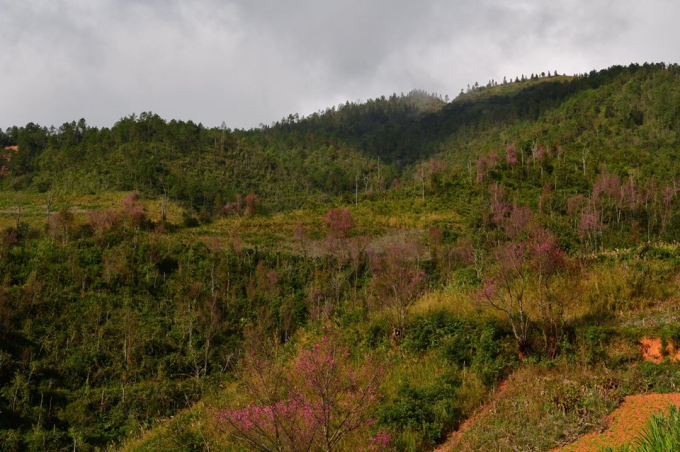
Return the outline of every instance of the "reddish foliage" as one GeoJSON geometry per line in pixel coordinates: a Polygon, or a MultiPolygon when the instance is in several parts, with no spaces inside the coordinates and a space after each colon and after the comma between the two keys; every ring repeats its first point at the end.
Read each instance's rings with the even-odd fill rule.
{"type": "Polygon", "coordinates": [[[437,248],[441,245],[443,238],[443,233],[441,229],[437,227],[430,229],[429,233],[428,234],[430,241],[430,245],[436,249],[437,248]]]}
{"type": "Polygon", "coordinates": [[[620,178],[616,175],[611,175],[605,169],[598,177],[593,185],[592,199],[597,200],[601,196],[606,196],[612,199],[620,198],[622,191],[620,178]]]}
{"type": "Polygon", "coordinates": [[[493,170],[498,164],[498,157],[496,153],[492,153],[487,156],[481,156],[477,159],[476,164],[476,179],[477,183],[482,182],[487,176],[489,171],[493,170]]]}
{"type": "Polygon", "coordinates": [[[145,209],[144,205],[138,202],[139,198],[137,192],[132,192],[125,197],[122,202],[124,208],[125,214],[129,217],[131,222],[133,226],[139,226],[146,220],[145,209]]]}
{"type": "Polygon", "coordinates": [[[643,197],[641,193],[637,190],[634,179],[631,176],[628,181],[622,188],[622,198],[623,204],[627,209],[632,210],[636,210],[640,205],[643,201],[643,197]]]}
{"type": "Polygon", "coordinates": [[[429,169],[431,175],[435,175],[440,173],[444,171],[446,169],[446,165],[443,161],[433,158],[431,158],[428,163],[429,169]]]}
{"type": "Polygon", "coordinates": [[[247,195],[246,195],[244,199],[244,200],[246,204],[246,215],[251,216],[255,214],[257,205],[258,205],[260,200],[259,199],[255,193],[251,193],[247,195]]]}
{"type": "Polygon", "coordinates": [[[526,243],[522,242],[515,243],[511,242],[498,247],[494,252],[494,257],[499,267],[499,272],[505,274],[516,274],[522,270],[529,257],[528,253],[530,249],[526,243]]]}
{"type": "Polygon", "coordinates": [[[526,229],[533,217],[533,212],[529,206],[519,206],[515,203],[512,208],[508,217],[503,223],[506,234],[511,238],[518,238],[526,229]]]}
{"type": "Polygon", "coordinates": [[[663,198],[663,203],[666,207],[670,206],[672,202],[678,191],[676,187],[673,185],[674,186],[669,185],[664,189],[663,198]]]}
{"type": "Polygon", "coordinates": [[[371,438],[367,450],[371,452],[381,452],[386,450],[391,446],[392,440],[389,434],[384,430],[379,430],[373,438],[371,438]]]}
{"type": "Polygon", "coordinates": [[[68,207],[63,207],[58,213],[50,215],[48,219],[48,228],[51,235],[55,238],[59,237],[64,243],[68,242],[69,235],[73,226],[74,220],[75,219],[73,214],[68,207]]]}
{"type": "Polygon", "coordinates": [[[88,214],[88,222],[96,233],[103,234],[111,231],[120,220],[122,214],[118,211],[113,209],[108,209],[103,211],[90,211],[88,214]]]}
{"type": "Polygon", "coordinates": [[[537,145],[535,149],[535,156],[536,160],[540,163],[545,159],[548,154],[548,152],[545,147],[541,145],[537,145]]]}
{"type": "Polygon", "coordinates": [[[494,223],[498,224],[502,223],[510,211],[511,207],[510,204],[505,201],[505,191],[503,186],[498,184],[494,184],[489,187],[491,213],[491,218],[494,223]]]}
{"type": "Polygon", "coordinates": [[[277,284],[279,279],[278,274],[275,269],[269,269],[265,266],[263,261],[260,261],[256,267],[255,272],[258,286],[268,291],[273,291],[277,284]]]}
{"type": "Polygon", "coordinates": [[[571,217],[576,217],[580,212],[582,208],[585,203],[585,197],[582,195],[576,195],[567,199],[567,214],[571,217]]]}
{"type": "Polygon", "coordinates": [[[301,221],[298,221],[295,227],[293,232],[294,236],[295,239],[301,241],[305,239],[307,235],[307,229],[301,221]]]}
{"type": "Polygon", "coordinates": [[[127,209],[131,208],[137,203],[138,199],[138,195],[136,192],[132,192],[123,198],[122,202],[123,206],[127,209]]]}
{"type": "Polygon", "coordinates": [[[560,247],[555,237],[548,231],[542,228],[536,228],[532,235],[531,262],[532,269],[541,279],[544,283],[559,272],[574,269],[574,265],[570,260],[566,254],[560,247]]]}
{"type": "Polygon", "coordinates": [[[127,210],[127,213],[130,217],[131,221],[134,226],[138,226],[142,224],[146,218],[144,210],[144,206],[140,204],[133,207],[127,210]]]}
{"type": "Polygon", "coordinates": [[[371,268],[373,273],[371,286],[379,303],[391,310],[394,315],[394,328],[399,334],[403,331],[410,308],[425,290],[427,277],[424,271],[419,269],[419,258],[422,252],[420,245],[414,239],[404,242],[393,242],[388,245],[382,254],[371,254],[371,268]]]}
{"type": "MultiPolygon", "coordinates": [[[[577,292],[575,287],[562,288],[563,283],[558,283],[558,276],[578,269],[559,246],[554,236],[547,230],[534,226],[528,232],[527,241],[509,242],[498,246],[493,253],[495,268],[493,273],[485,279],[477,295],[479,300],[506,314],[510,322],[520,353],[524,353],[528,343],[530,320],[526,297],[527,289],[532,287],[537,304],[547,352],[549,356],[554,356],[562,333],[563,314],[565,305],[570,302],[577,292]]],[[[564,281],[578,280],[578,278],[563,278],[564,281]]]]}
{"type": "Polygon", "coordinates": [[[394,189],[398,189],[403,188],[404,184],[397,178],[394,178],[391,183],[391,188],[394,189]]]}
{"type": "Polygon", "coordinates": [[[323,218],[324,223],[328,226],[332,234],[339,238],[345,237],[354,225],[354,221],[350,211],[346,208],[335,208],[327,211],[323,218]]]}
{"type": "Polygon", "coordinates": [[[519,160],[516,151],[516,147],[513,145],[509,145],[506,149],[506,161],[509,165],[513,166],[517,164],[519,160]]]}
{"type": "Polygon", "coordinates": [[[579,235],[583,238],[589,237],[601,233],[604,228],[601,222],[599,210],[591,202],[586,205],[586,207],[581,211],[579,225],[579,235]]]}
{"type": "Polygon", "coordinates": [[[491,216],[491,221],[503,229],[510,238],[516,238],[526,231],[533,217],[533,211],[527,206],[521,206],[516,203],[511,204],[505,201],[505,191],[502,185],[494,184],[489,187],[491,216]]]}
{"type": "Polygon", "coordinates": [[[457,240],[456,245],[453,250],[452,254],[461,264],[466,265],[470,265],[474,263],[475,259],[475,252],[472,240],[468,237],[462,237],[457,240]]]}
{"type": "Polygon", "coordinates": [[[227,214],[235,214],[240,215],[242,210],[243,203],[243,199],[241,195],[237,194],[234,201],[223,206],[222,210],[227,214]]]}

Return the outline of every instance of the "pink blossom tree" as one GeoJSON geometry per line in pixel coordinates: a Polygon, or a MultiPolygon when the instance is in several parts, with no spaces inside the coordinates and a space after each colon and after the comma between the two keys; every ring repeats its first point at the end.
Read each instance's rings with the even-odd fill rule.
{"type": "Polygon", "coordinates": [[[534,214],[530,207],[526,206],[521,206],[516,203],[513,203],[509,216],[503,222],[503,227],[508,237],[515,239],[520,237],[532,220],[534,214]]]}
{"type": "Polygon", "coordinates": [[[581,267],[561,249],[554,236],[548,231],[542,228],[536,228],[532,235],[530,255],[531,255],[530,269],[533,274],[534,295],[536,302],[547,357],[553,358],[557,354],[560,341],[563,336],[565,313],[568,306],[580,296],[580,279],[578,275],[581,267]]]}
{"type": "Polygon", "coordinates": [[[481,183],[487,176],[489,172],[496,168],[499,162],[498,155],[494,152],[493,152],[486,156],[481,156],[477,159],[475,164],[476,170],[476,182],[481,183]]]}
{"type": "Polygon", "coordinates": [[[581,240],[593,250],[597,250],[604,228],[604,223],[603,223],[600,211],[594,201],[588,200],[580,213],[578,229],[581,240]]]}
{"type": "Polygon", "coordinates": [[[365,258],[365,248],[368,242],[362,237],[348,237],[355,224],[351,212],[346,208],[334,208],[327,211],[322,219],[329,230],[324,245],[326,251],[334,258],[328,260],[328,264],[336,268],[327,276],[323,284],[329,288],[323,312],[330,312],[340,301],[344,293],[349,289],[350,283],[349,276],[343,270],[347,265],[351,266],[355,282],[358,283],[358,273],[365,258]]]}
{"type": "Polygon", "coordinates": [[[245,205],[246,203],[246,208],[245,212],[246,216],[251,216],[255,214],[257,206],[260,202],[259,197],[254,193],[250,193],[244,197],[245,205]]]}
{"type": "Polygon", "coordinates": [[[428,163],[428,170],[430,179],[430,183],[432,187],[436,190],[440,190],[442,183],[442,176],[445,171],[447,167],[446,163],[438,159],[431,158],[428,163]]]}
{"type": "Polygon", "coordinates": [[[63,245],[69,244],[68,243],[70,235],[73,231],[75,223],[75,217],[68,206],[63,206],[57,214],[51,215],[48,218],[48,230],[50,234],[55,240],[60,239],[63,245]]]}
{"type": "Polygon", "coordinates": [[[420,267],[421,246],[414,239],[401,242],[393,241],[386,246],[383,252],[371,254],[371,263],[372,277],[370,285],[378,305],[387,308],[392,315],[393,329],[393,336],[401,337],[406,326],[408,315],[413,305],[423,293],[426,287],[426,274],[420,267]]]}
{"type": "Polygon", "coordinates": [[[506,235],[512,239],[516,239],[523,233],[533,217],[533,211],[527,206],[523,206],[516,203],[511,204],[505,200],[505,190],[503,186],[498,184],[494,184],[489,187],[490,220],[497,226],[505,231],[506,235]]]}
{"type": "Polygon", "coordinates": [[[493,255],[495,265],[494,272],[484,280],[481,288],[477,295],[478,299],[493,308],[505,314],[508,319],[521,356],[525,355],[528,349],[529,329],[530,322],[528,302],[525,296],[530,282],[529,248],[525,242],[515,243],[511,242],[500,246],[494,250],[493,255]]]}
{"type": "Polygon", "coordinates": [[[383,372],[382,367],[369,357],[361,364],[354,364],[346,347],[331,332],[310,347],[301,349],[290,363],[283,363],[279,356],[263,358],[254,353],[248,354],[244,361],[243,376],[248,402],[240,406],[226,409],[215,413],[215,418],[232,436],[250,449],[263,452],[332,452],[346,441],[363,444],[365,450],[377,450],[376,445],[387,446],[391,440],[388,435],[381,431],[375,436],[371,435],[370,428],[374,423],[371,412],[381,397],[379,386],[383,372]]]}
{"type": "Polygon", "coordinates": [[[129,220],[132,227],[136,230],[146,220],[145,207],[139,200],[139,195],[135,192],[130,192],[122,201],[124,212],[126,216],[129,220]]]}
{"type": "Polygon", "coordinates": [[[347,236],[348,232],[354,227],[354,220],[350,211],[346,208],[334,208],[327,211],[323,218],[324,223],[329,227],[331,234],[332,234],[339,238],[343,238],[347,236]]]}
{"type": "Polygon", "coordinates": [[[240,194],[236,194],[235,199],[233,202],[225,204],[222,208],[222,210],[225,214],[230,215],[234,214],[240,216],[243,209],[243,198],[240,194]]]}
{"type": "Polygon", "coordinates": [[[671,185],[667,185],[664,189],[662,197],[661,222],[661,232],[664,232],[667,226],[671,220],[674,212],[672,207],[673,201],[677,195],[678,191],[677,186],[675,182],[671,185]]]}
{"type": "Polygon", "coordinates": [[[327,211],[322,220],[328,228],[329,232],[326,237],[325,246],[326,250],[335,256],[339,266],[347,260],[348,251],[347,242],[347,237],[350,231],[354,226],[354,220],[350,211],[346,208],[335,208],[327,211]]]}
{"type": "Polygon", "coordinates": [[[511,209],[511,205],[505,200],[505,190],[503,186],[497,183],[489,186],[489,198],[491,213],[491,221],[499,225],[503,223],[511,209]]]}
{"type": "Polygon", "coordinates": [[[510,145],[506,147],[506,163],[512,167],[514,167],[519,161],[517,154],[517,150],[515,145],[510,145]]]}
{"type": "Polygon", "coordinates": [[[559,246],[554,236],[546,230],[535,225],[530,225],[525,241],[511,241],[497,247],[493,253],[493,268],[491,274],[485,279],[477,296],[480,301],[505,314],[508,319],[521,357],[528,352],[530,329],[532,323],[540,324],[544,339],[546,353],[550,356],[556,355],[558,342],[561,337],[565,311],[567,306],[578,294],[578,278],[574,278],[574,273],[578,268],[559,246]]]}

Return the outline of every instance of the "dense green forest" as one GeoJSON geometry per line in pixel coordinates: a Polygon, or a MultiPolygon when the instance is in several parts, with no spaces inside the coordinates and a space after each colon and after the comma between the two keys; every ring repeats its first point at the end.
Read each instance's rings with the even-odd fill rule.
{"type": "Polygon", "coordinates": [[[652,391],[671,393],[680,382],[680,369],[667,359],[660,363],[639,362],[638,340],[649,335],[677,347],[680,335],[676,320],[680,222],[680,66],[663,64],[634,64],[573,76],[543,74],[471,89],[449,102],[423,91],[340,105],[302,118],[294,114],[267,127],[239,130],[164,119],[153,113],[130,115],[109,128],[89,127],[85,120],[48,128],[33,124],[0,130],[0,271],[0,451],[196,450],[432,450],[502,388],[511,399],[498,399],[498,416],[470,426],[459,450],[551,450],[598,426],[626,395],[652,391]],[[319,383],[318,372],[329,376],[331,390],[319,383]],[[321,438],[305,431],[336,432],[321,438]]]}

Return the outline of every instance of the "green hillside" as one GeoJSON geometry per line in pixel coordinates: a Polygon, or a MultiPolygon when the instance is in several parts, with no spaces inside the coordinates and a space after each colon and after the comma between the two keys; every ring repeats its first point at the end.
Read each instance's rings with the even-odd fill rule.
{"type": "Polygon", "coordinates": [[[0,132],[0,451],[98,451],[367,450],[428,451],[444,443],[453,450],[551,450],[604,425],[605,418],[629,394],[677,391],[680,369],[671,359],[680,342],[677,315],[680,149],[680,66],[636,63],[575,76],[545,76],[473,89],[450,102],[423,91],[340,105],[303,118],[294,115],[258,129],[239,130],[164,119],[150,112],[123,118],[110,128],[89,127],[85,120],[47,128],[32,123],[0,132]],[[662,341],[660,362],[643,361],[639,341],[644,337],[662,341]],[[459,437],[446,438],[470,418],[459,437]],[[479,408],[491,399],[494,410],[479,408]]]}

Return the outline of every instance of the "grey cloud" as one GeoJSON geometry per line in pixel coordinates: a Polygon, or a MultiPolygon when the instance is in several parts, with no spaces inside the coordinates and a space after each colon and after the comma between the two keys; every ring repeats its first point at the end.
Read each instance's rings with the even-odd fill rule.
{"type": "Polygon", "coordinates": [[[168,118],[192,119],[212,126],[224,122],[233,127],[249,127],[270,122],[294,112],[305,114],[342,102],[407,91],[414,87],[453,95],[469,83],[543,71],[578,72],[636,61],[679,61],[680,52],[675,46],[680,35],[673,23],[680,10],[673,0],[632,1],[588,0],[448,0],[411,1],[403,0],[192,0],[0,0],[0,127],[31,122],[56,125],[83,117],[95,125],[110,125],[126,114],[152,110],[168,118]]]}

